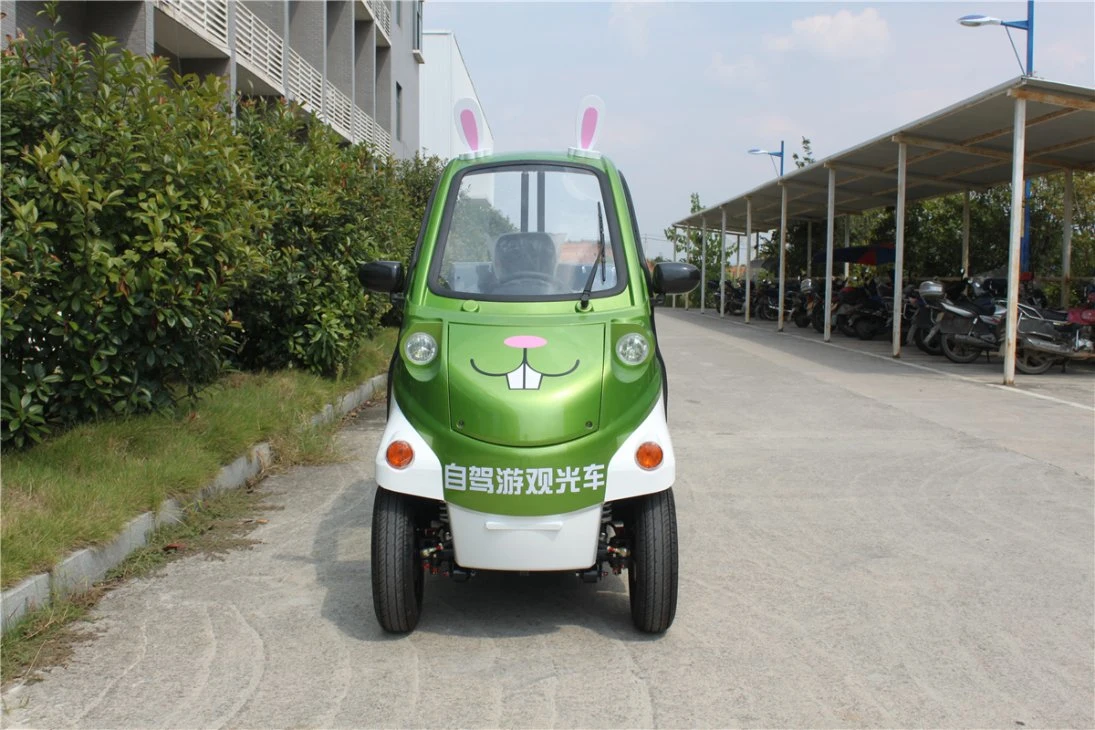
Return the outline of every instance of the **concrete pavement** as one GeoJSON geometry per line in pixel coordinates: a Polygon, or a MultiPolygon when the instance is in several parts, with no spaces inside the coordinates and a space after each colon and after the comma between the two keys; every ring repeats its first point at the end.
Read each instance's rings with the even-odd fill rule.
{"type": "Polygon", "coordinates": [[[263,483],[271,501],[285,507],[251,535],[262,543],[216,562],[192,557],[110,593],[94,613],[95,639],[79,647],[69,666],[49,671],[42,682],[4,690],[4,727],[899,727],[1092,727],[1095,679],[1095,525],[1093,412],[1077,404],[1010,394],[981,384],[697,316],[661,311],[657,325],[670,371],[670,423],[678,459],[677,503],[681,538],[681,591],[676,623],[663,638],[647,638],[631,630],[625,580],[614,578],[586,587],[569,575],[482,575],[465,584],[428,580],[423,619],[416,633],[399,639],[383,635],[372,616],[368,568],[373,453],[383,424],[383,408],[367,410],[341,435],[355,459],[340,465],[295,469],[263,483]]]}

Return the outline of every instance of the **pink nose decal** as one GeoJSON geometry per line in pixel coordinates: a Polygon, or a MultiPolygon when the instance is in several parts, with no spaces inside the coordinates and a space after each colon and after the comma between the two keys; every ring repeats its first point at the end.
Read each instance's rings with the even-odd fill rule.
{"type": "Polygon", "coordinates": [[[531,336],[524,335],[520,336],[513,336],[504,340],[504,344],[510,347],[521,349],[528,349],[541,347],[547,344],[546,339],[536,336],[531,336]]]}

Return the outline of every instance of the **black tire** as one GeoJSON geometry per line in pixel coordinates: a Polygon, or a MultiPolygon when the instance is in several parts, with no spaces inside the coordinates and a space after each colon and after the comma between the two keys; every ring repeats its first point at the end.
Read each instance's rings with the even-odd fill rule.
{"type": "Polygon", "coordinates": [[[1025,348],[1021,348],[1017,350],[1016,359],[1016,367],[1021,373],[1034,375],[1044,373],[1056,364],[1057,359],[1052,355],[1025,348]]]}
{"type": "Polygon", "coordinates": [[[678,594],[678,546],[675,504],[671,488],[661,492],[638,498],[631,527],[632,538],[631,555],[628,567],[629,596],[633,622],[637,630],[648,633],[661,633],[667,630],[674,620],[678,594]]]}
{"type": "Polygon", "coordinates": [[[792,314],[792,318],[796,326],[800,328],[805,328],[810,326],[810,314],[803,309],[795,309],[792,314]]]}
{"type": "Polygon", "coordinates": [[[421,613],[424,587],[424,573],[415,553],[415,529],[413,505],[410,497],[378,487],[373,509],[371,556],[372,588],[374,610],[378,621],[384,630],[393,633],[408,633],[416,627],[421,613]]]}
{"type": "Polygon", "coordinates": [[[917,327],[914,331],[913,336],[913,340],[918,349],[930,355],[938,355],[942,354],[941,341],[941,336],[937,331],[934,337],[929,338],[930,330],[922,327],[917,327]]]}
{"type": "Polygon", "coordinates": [[[856,319],[852,325],[856,336],[861,340],[872,340],[879,331],[881,331],[883,323],[875,317],[861,316],[856,319]]]}
{"type": "Polygon", "coordinates": [[[955,342],[955,335],[951,334],[940,335],[942,353],[950,360],[956,363],[963,364],[975,362],[981,355],[982,351],[977,348],[959,344],[955,342]]]}
{"type": "Polygon", "coordinates": [[[853,324],[847,315],[837,315],[835,321],[837,329],[843,334],[848,337],[857,337],[853,324]]]}
{"type": "Polygon", "coordinates": [[[824,307],[823,305],[817,304],[811,314],[811,322],[815,330],[819,333],[824,333],[825,324],[824,307]]]}

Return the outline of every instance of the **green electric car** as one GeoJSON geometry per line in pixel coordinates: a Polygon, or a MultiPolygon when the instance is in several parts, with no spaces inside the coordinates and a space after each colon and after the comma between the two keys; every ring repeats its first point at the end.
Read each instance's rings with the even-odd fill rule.
{"type": "Polygon", "coordinates": [[[377,453],[371,563],[374,606],[380,625],[389,632],[411,632],[419,621],[426,573],[465,580],[479,571],[569,571],[590,582],[627,571],[633,622],[641,632],[664,632],[674,619],[677,594],[677,541],[674,499],[675,458],[666,422],[667,380],[654,325],[654,303],[664,295],[691,291],[700,275],[691,265],[665,262],[647,266],[627,181],[607,158],[582,148],[565,153],[465,155],[448,163],[435,190],[410,264],[378,260],[361,266],[360,277],[367,290],[391,293],[394,305],[402,309],[402,330],[389,372],[388,422],[377,453]]]}

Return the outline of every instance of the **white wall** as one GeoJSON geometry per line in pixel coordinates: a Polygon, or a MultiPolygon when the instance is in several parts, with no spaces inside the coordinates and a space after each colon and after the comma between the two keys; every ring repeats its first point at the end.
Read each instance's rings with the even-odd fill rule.
{"type": "MultiPolygon", "coordinates": [[[[474,98],[482,106],[454,35],[449,31],[424,31],[423,38],[425,64],[421,70],[420,83],[420,144],[424,155],[437,155],[445,159],[449,159],[467,151],[460,140],[454,123],[453,112],[454,104],[460,99],[466,97],[474,98]]],[[[484,109],[484,122],[486,129],[481,131],[481,147],[493,148],[493,135],[484,109]]]]}

